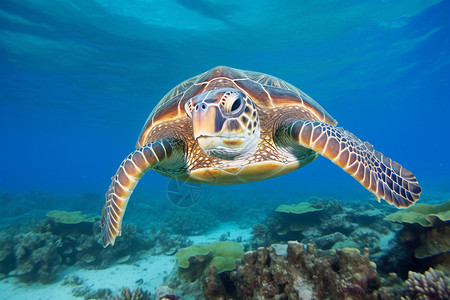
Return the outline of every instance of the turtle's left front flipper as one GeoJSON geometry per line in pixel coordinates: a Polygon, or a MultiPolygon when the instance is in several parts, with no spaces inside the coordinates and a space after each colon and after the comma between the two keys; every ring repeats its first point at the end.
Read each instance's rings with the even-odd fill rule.
{"type": "Polygon", "coordinates": [[[422,190],[413,174],[375,149],[369,142],[363,142],[351,133],[341,128],[337,128],[326,123],[309,121],[296,121],[282,128],[278,133],[288,138],[290,142],[304,147],[309,148],[327,158],[351,175],[357,180],[379,200],[381,198],[394,205],[399,208],[409,207],[417,201],[422,190]]]}
{"type": "Polygon", "coordinates": [[[106,194],[106,200],[102,211],[101,226],[102,230],[103,246],[105,247],[110,244],[114,245],[115,240],[121,233],[121,227],[123,216],[125,212],[127,204],[132,193],[138,182],[147,171],[159,165],[170,163],[175,166],[177,162],[183,164],[184,153],[182,142],[164,139],[161,139],[144,146],[134,151],[125,158],[119,167],[110,185],[106,194]]]}

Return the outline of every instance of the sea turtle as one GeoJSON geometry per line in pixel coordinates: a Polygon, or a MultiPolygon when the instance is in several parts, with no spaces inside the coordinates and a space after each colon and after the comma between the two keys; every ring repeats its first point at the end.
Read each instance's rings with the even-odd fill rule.
{"type": "Polygon", "coordinates": [[[421,188],[413,174],[379,152],[369,142],[363,142],[351,133],[337,126],[337,122],[317,103],[306,94],[287,82],[265,74],[219,66],[177,85],[158,103],[149,116],[141,132],[136,145],[136,150],[127,156],[118,169],[106,194],[106,202],[103,208],[101,223],[104,246],[113,245],[117,236],[121,235],[121,224],[130,195],[141,177],[151,169],[163,175],[180,180],[208,184],[234,184],[258,181],[282,175],[304,166],[321,155],[327,158],[351,175],[378,199],[382,198],[399,208],[408,207],[418,200],[421,188]]]}

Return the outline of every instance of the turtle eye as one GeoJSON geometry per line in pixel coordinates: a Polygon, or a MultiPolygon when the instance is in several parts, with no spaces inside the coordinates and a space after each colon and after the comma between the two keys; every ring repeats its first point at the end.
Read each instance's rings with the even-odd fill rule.
{"type": "Polygon", "coordinates": [[[240,96],[238,95],[232,95],[235,97],[229,97],[225,105],[225,110],[227,113],[234,114],[240,111],[242,107],[244,102],[240,96]]]}
{"type": "Polygon", "coordinates": [[[242,101],[240,97],[236,99],[233,103],[231,107],[231,112],[236,112],[240,107],[242,103],[242,101]]]}

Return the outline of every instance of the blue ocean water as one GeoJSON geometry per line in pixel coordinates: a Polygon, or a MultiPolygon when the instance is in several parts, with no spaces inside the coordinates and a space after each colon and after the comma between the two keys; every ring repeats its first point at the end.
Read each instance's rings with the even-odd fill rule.
{"type": "MultiPolygon", "coordinates": [[[[414,172],[425,190],[448,191],[449,168],[447,131],[448,127],[449,40],[448,3],[437,1],[325,1],[320,4],[307,4],[294,1],[246,3],[231,1],[224,4],[214,1],[168,1],[163,4],[150,1],[2,1],[0,14],[1,54],[1,128],[2,135],[0,188],[16,192],[37,189],[49,192],[68,193],[105,190],[121,159],[132,151],[139,132],[152,108],[176,84],[218,65],[223,65],[271,74],[292,83],[315,99],[344,127],[414,172]]],[[[314,193],[331,190],[330,195],[350,190],[366,192],[347,175],[324,159],[320,159],[305,168],[270,183],[276,189],[283,185],[288,188],[294,183],[296,189],[318,188],[314,193]]],[[[144,184],[163,180],[152,173],[144,184]]]]}
{"type": "MultiPolygon", "coordinates": [[[[39,202],[26,207],[17,206],[20,213],[41,207],[48,209],[80,209],[92,214],[100,214],[104,194],[121,161],[133,150],[140,131],[148,115],[163,96],[178,83],[220,65],[270,74],[285,80],[308,94],[325,108],[343,127],[413,172],[422,186],[424,199],[448,200],[450,192],[449,126],[450,40],[449,2],[436,0],[335,1],[214,1],[210,0],[126,1],[89,0],[83,1],[53,1],[3,0],[0,5],[0,189],[12,194],[40,193],[39,202]],[[43,195],[64,195],[70,199],[46,203],[43,195]],[[95,194],[78,198],[76,203],[71,202],[71,196],[95,194]]],[[[309,196],[331,197],[342,201],[359,199],[376,204],[365,189],[350,176],[323,157],[309,165],[285,176],[262,182],[225,187],[230,194],[237,194],[250,206],[272,199],[293,203],[309,196]]],[[[141,181],[136,190],[136,201],[166,202],[164,195],[168,179],[150,171],[141,181]]],[[[205,187],[211,194],[224,188],[205,187]]],[[[131,215],[134,206],[133,197],[127,210],[131,215]]]]}

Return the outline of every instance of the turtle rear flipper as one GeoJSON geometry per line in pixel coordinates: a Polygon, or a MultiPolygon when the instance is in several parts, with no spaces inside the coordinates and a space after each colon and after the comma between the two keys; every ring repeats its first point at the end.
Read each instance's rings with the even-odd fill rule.
{"type": "Polygon", "coordinates": [[[282,131],[296,144],[304,147],[309,148],[327,158],[351,175],[357,180],[379,200],[381,198],[399,208],[404,208],[412,205],[417,201],[422,190],[413,174],[375,149],[369,142],[363,142],[351,133],[341,128],[337,128],[331,125],[322,122],[306,121],[296,121],[287,126],[283,127],[282,131]]]}
{"type": "Polygon", "coordinates": [[[114,176],[106,194],[106,201],[103,207],[102,212],[101,222],[103,246],[106,247],[110,244],[114,245],[116,237],[121,235],[121,226],[124,213],[130,197],[135,187],[144,174],[152,168],[162,163],[166,164],[171,159],[179,156],[174,154],[177,150],[177,142],[169,141],[165,139],[155,141],[138,149],[129,155],[123,161],[114,176]]]}

